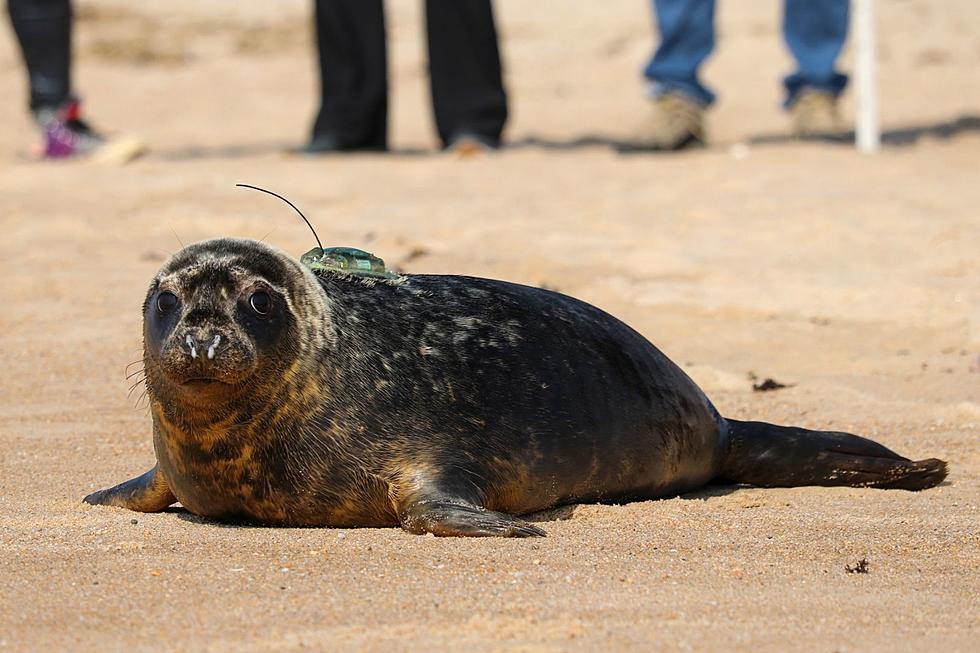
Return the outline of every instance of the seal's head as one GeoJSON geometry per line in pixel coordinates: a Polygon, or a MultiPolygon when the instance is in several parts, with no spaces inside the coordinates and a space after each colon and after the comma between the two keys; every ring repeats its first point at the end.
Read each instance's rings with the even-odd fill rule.
{"type": "Polygon", "coordinates": [[[203,410],[214,413],[223,405],[247,394],[254,396],[264,385],[278,382],[300,363],[310,348],[318,346],[326,336],[326,297],[313,275],[290,256],[254,240],[218,239],[194,244],[174,254],[153,279],[144,303],[144,354],[149,396],[185,413],[203,410]]]}

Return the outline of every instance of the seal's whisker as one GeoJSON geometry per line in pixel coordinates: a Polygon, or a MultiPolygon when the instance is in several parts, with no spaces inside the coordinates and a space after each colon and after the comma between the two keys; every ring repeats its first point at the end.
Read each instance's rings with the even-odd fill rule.
{"type": "Polygon", "coordinates": [[[186,247],[183,242],[178,235],[176,231],[173,227],[172,225],[168,225],[172,233],[180,245],[182,249],[186,247]]]}
{"type": "Polygon", "coordinates": [[[267,232],[260,238],[258,242],[263,243],[264,243],[266,238],[274,231],[275,231],[275,227],[271,229],[267,232]]]}
{"type": "MultiPolygon", "coordinates": [[[[484,481],[487,481],[487,479],[481,475],[477,473],[463,467],[459,465],[453,464],[451,466],[462,471],[473,475],[479,478],[484,481]]],[[[464,479],[470,484],[477,490],[478,496],[483,496],[484,492],[480,485],[470,478],[464,479]]]]}
{"type": "Polygon", "coordinates": [[[137,375],[142,373],[145,374],[145,368],[142,367],[137,370],[132,372],[131,372],[125,376],[125,379],[129,379],[137,375]]]}
{"type": "Polygon", "coordinates": [[[145,385],[145,378],[137,381],[130,386],[127,393],[127,397],[131,397],[132,393],[141,385],[145,385]]]}
{"type": "Polygon", "coordinates": [[[485,481],[487,481],[486,477],[472,470],[456,464],[452,464],[452,466],[465,472],[473,475],[485,481]]]}

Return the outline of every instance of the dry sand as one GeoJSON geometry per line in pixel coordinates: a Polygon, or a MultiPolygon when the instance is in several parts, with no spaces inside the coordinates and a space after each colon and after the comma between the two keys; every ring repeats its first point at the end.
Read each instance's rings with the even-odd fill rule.
{"type": "Polygon", "coordinates": [[[122,169],[89,163],[43,165],[22,160],[33,135],[23,108],[23,81],[9,30],[0,29],[0,343],[0,651],[165,650],[442,650],[505,651],[668,650],[821,651],[977,651],[980,638],[980,172],[980,6],[972,0],[880,2],[882,106],[888,146],[872,159],[845,146],[786,142],[777,81],[789,64],[778,34],[778,2],[721,3],[719,51],[706,72],[722,97],[710,118],[712,147],[671,156],[619,156],[601,141],[630,138],[646,117],[638,70],[654,44],[646,2],[510,1],[497,3],[513,100],[512,149],[464,161],[433,151],[417,2],[390,2],[396,155],[302,159],[282,153],[303,140],[315,106],[307,2],[174,1],[158,8],[102,0],[80,3],[77,72],[91,118],[117,133],[141,134],[152,151],[122,169]],[[125,365],[138,357],[143,289],[166,255],[183,243],[223,235],[263,238],[299,255],[312,245],[304,226],[277,200],[233,188],[235,181],[260,184],[284,193],[306,210],[326,243],[364,246],[412,271],[469,273],[557,287],[623,317],[692,373],[726,416],[858,431],[914,457],[938,456],[951,461],[949,482],[925,492],[806,488],[777,490],[720,488],[672,500],[564,508],[536,517],[550,537],[533,541],[435,539],[394,530],[228,528],[178,511],[149,515],[81,505],[83,494],[141,473],[152,464],[149,417],[126,393],[125,365]],[[749,374],[794,384],[778,392],[752,393],[749,374]],[[865,557],[869,574],[844,572],[865,557]]]}

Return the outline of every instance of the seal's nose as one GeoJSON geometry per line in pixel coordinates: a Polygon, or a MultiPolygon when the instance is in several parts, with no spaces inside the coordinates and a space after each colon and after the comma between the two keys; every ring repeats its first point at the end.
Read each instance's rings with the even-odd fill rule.
{"type": "Polygon", "coordinates": [[[222,339],[220,334],[207,334],[198,330],[186,333],[184,343],[187,351],[192,358],[196,359],[200,356],[209,360],[213,360],[222,339]]]}

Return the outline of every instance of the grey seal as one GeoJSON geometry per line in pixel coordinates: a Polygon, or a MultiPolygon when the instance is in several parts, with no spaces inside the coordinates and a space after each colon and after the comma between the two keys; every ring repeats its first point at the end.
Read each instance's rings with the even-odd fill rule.
{"type": "Polygon", "coordinates": [[[365,277],[334,269],[312,270],[287,254],[253,240],[217,239],[192,245],[176,253],[152,280],[143,305],[144,362],[157,464],[144,475],[85,497],[86,502],[156,512],[178,501],[190,512],[218,520],[282,526],[401,527],[409,531],[444,536],[536,536],[545,532],[518,516],[559,505],[580,502],[622,502],[672,496],[718,482],[767,486],[832,485],[921,490],[945,479],[947,463],[936,459],[912,461],[857,435],[724,419],[685,373],[635,330],[594,306],[556,292],[506,282],[462,276],[416,275],[365,277]]]}

